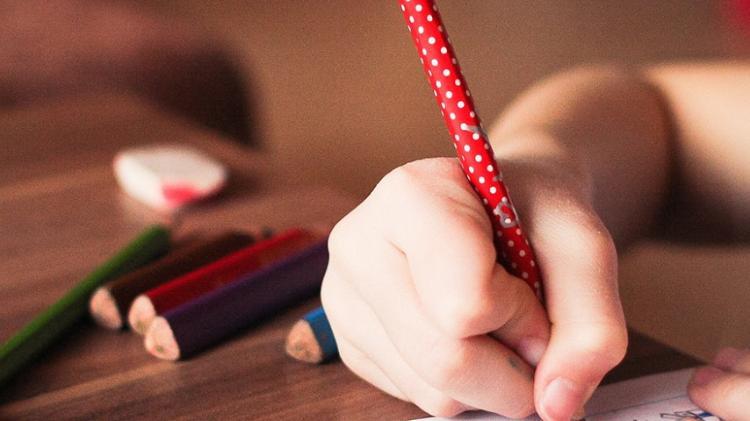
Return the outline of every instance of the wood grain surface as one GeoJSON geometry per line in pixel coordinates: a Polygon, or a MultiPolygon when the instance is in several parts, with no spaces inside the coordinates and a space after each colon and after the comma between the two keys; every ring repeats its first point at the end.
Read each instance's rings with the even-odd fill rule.
{"type": "MultiPolygon", "coordinates": [[[[279,229],[297,225],[334,223],[357,203],[353,198],[323,186],[309,186],[294,177],[294,170],[269,160],[267,155],[245,151],[216,135],[165,114],[137,98],[112,95],[94,95],[0,113],[0,292],[0,342],[6,339],[147,224],[166,219],[123,195],[117,187],[109,164],[117,150],[123,147],[160,142],[188,143],[197,146],[228,164],[232,173],[228,189],[215,200],[186,210],[180,217],[178,237],[224,229],[266,225],[279,229]]],[[[291,361],[283,352],[284,336],[293,322],[319,303],[313,300],[249,328],[223,344],[180,363],[158,361],[143,351],[142,338],[134,334],[105,331],[87,320],[0,391],[0,419],[180,418],[201,419],[403,419],[425,415],[415,407],[382,394],[347,371],[340,361],[317,367],[291,361]]],[[[629,358],[610,378],[620,379],[655,371],[692,365],[696,362],[642,336],[633,333],[629,358]]]]}

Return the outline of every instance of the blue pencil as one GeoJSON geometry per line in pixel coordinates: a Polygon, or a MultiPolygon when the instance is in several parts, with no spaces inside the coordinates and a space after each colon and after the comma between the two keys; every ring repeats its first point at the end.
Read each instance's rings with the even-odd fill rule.
{"type": "Polygon", "coordinates": [[[318,364],[323,363],[330,360],[338,355],[338,349],[327,317],[322,307],[320,307],[308,313],[294,325],[287,336],[286,347],[287,354],[299,361],[318,364]]]}

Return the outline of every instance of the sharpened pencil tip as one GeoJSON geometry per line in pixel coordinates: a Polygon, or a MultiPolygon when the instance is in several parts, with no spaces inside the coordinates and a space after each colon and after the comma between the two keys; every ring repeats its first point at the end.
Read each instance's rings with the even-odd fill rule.
{"type": "Polygon", "coordinates": [[[145,295],[139,295],[133,302],[128,313],[128,323],[135,332],[144,336],[151,323],[156,316],[156,311],[150,299],[145,295]]]}
{"type": "Polygon", "coordinates": [[[91,297],[89,303],[89,310],[91,315],[97,324],[103,327],[114,330],[121,329],[123,326],[123,322],[119,312],[117,304],[114,298],[107,288],[99,287],[91,297]]]}
{"type": "Polygon", "coordinates": [[[144,338],[144,346],[148,352],[158,358],[168,360],[175,361],[180,358],[180,353],[179,346],[176,341],[172,330],[167,320],[162,317],[156,317],[152,322],[147,331],[144,338]]]}
{"type": "Polygon", "coordinates": [[[321,348],[316,339],[313,331],[308,322],[304,320],[298,320],[290,331],[287,337],[285,348],[287,354],[298,361],[317,364],[323,361],[324,356],[321,348]]]}

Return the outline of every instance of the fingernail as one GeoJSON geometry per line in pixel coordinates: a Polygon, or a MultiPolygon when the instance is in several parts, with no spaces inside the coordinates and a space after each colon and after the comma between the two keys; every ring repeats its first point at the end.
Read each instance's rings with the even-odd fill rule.
{"type": "Polygon", "coordinates": [[[704,386],[712,382],[718,378],[724,375],[723,371],[713,367],[702,367],[704,368],[697,369],[694,374],[691,383],[698,386],[704,386]]]}
{"type": "Polygon", "coordinates": [[[556,420],[570,420],[576,412],[581,406],[585,397],[585,391],[583,387],[568,379],[563,377],[558,377],[548,384],[543,394],[541,402],[542,409],[547,419],[556,420]]]}
{"type": "Polygon", "coordinates": [[[715,357],[713,361],[713,365],[720,368],[730,370],[734,368],[744,356],[746,354],[744,352],[736,348],[728,347],[720,350],[715,357]]]}
{"type": "Polygon", "coordinates": [[[546,349],[546,341],[536,337],[525,337],[519,342],[517,350],[520,355],[530,364],[534,366],[538,365],[546,349]]]}

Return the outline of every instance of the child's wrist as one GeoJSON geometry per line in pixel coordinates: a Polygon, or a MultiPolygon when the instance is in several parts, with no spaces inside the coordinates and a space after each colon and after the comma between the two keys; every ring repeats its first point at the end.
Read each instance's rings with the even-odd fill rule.
{"type": "Polygon", "coordinates": [[[523,185],[533,193],[565,194],[591,204],[593,199],[593,178],[590,170],[583,159],[547,130],[535,128],[528,130],[491,136],[495,157],[505,177],[509,180],[510,188],[515,191],[514,185],[523,185]]]}

